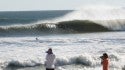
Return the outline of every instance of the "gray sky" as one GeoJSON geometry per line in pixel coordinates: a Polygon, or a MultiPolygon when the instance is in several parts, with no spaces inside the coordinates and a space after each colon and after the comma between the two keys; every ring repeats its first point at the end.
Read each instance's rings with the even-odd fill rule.
{"type": "Polygon", "coordinates": [[[16,11],[31,10],[69,10],[67,9],[71,10],[82,6],[91,5],[104,5],[119,6],[124,6],[125,8],[125,0],[0,0],[0,11],[16,11]]]}

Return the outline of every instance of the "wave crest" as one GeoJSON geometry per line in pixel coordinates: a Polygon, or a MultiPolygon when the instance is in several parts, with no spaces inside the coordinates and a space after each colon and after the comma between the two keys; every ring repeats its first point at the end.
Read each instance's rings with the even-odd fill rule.
{"type": "Polygon", "coordinates": [[[54,33],[52,34],[59,33],[75,33],[90,32],[99,32],[106,31],[110,31],[109,29],[103,26],[91,21],[87,20],[75,20],[71,21],[64,21],[56,23],[46,23],[36,24],[28,25],[12,26],[1,26],[0,28],[0,32],[1,36],[17,35],[40,35],[48,33],[54,33]]]}

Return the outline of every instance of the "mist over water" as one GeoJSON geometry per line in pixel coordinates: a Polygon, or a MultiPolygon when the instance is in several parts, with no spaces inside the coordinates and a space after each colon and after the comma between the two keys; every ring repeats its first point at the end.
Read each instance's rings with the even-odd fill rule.
{"type": "Polygon", "coordinates": [[[55,20],[59,22],[61,21],[65,21],[78,20],[89,20],[101,25],[102,25],[113,30],[124,30],[125,28],[125,8],[123,7],[117,7],[103,6],[87,6],[83,7],[68,14],[63,17],[60,17],[62,18],[55,20]]]}

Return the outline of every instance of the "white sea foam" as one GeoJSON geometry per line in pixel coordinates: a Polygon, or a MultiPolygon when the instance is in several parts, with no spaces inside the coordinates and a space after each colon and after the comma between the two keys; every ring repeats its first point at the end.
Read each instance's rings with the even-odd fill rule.
{"type": "Polygon", "coordinates": [[[109,54],[110,62],[110,69],[113,70],[120,70],[125,68],[124,66],[125,60],[124,61],[125,55],[124,48],[125,50],[125,41],[124,32],[107,32],[105,33],[99,33],[81,34],[75,34],[48,36],[44,36],[38,37],[38,40],[35,39],[35,37],[12,37],[0,38],[0,55],[1,53],[0,60],[0,67],[3,68],[7,67],[8,65],[23,66],[25,67],[30,66],[43,65],[45,60],[45,55],[46,55],[45,51],[49,48],[51,47],[56,55],[56,65],[58,69],[58,66],[60,70],[74,70],[70,67],[75,64],[74,69],[81,70],[81,69],[88,70],[99,70],[101,69],[101,65],[100,63],[101,59],[99,57],[105,52],[107,52],[109,54]],[[80,67],[79,69],[79,65],[81,65],[84,67],[80,67]]]}

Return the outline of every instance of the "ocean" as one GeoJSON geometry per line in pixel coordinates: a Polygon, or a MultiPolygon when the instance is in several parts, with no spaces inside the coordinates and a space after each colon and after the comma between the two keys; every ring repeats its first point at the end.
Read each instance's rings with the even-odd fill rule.
{"type": "Polygon", "coordinates": [[[87,7],[89,8],[85,8],[77,10],[62,10],[30,11],[1,11],[0,14],[0,70],[45,70],[44,63],[46,54],[45,52],[49,49],[47,48],[52,48],[54,53],[56,56],[55,64],[56,66],[56,70],[102,70],[102,65],[99,63],[101,62],[100,55],[101,57],[103,53],[108,53],[110,62],[109,69],[112,70],[125,70],[125,17],[125,9],[121,7],[119,8],[112,8],[114,7],[106,8],[91,8],[87,7]]]}

